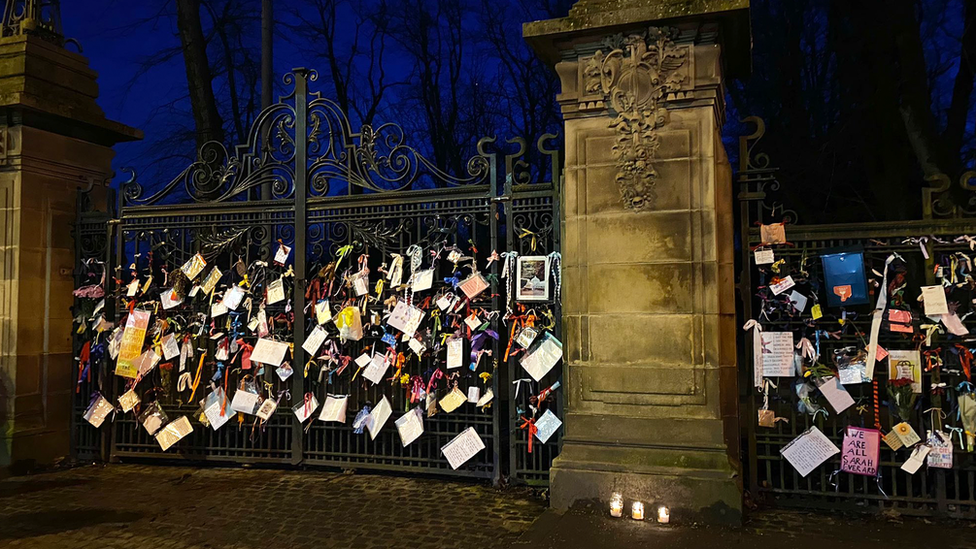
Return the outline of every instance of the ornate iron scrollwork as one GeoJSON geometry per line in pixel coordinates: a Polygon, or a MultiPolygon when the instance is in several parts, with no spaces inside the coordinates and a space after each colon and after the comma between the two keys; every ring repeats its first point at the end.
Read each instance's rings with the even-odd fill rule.
{"type": "Polygon", "coordinates": [[[198,202],[222,202],[239,199],[252,189],[270,185],[273,199],[293,199],[297,183],[307,183],[308,197],[354,194],[354,187],[377,193],[409,190],[422,180],[427,187],[487,184],[490,173],[489,161],[484,156],[476,155],[467,160],[467,174],[456,176],[445,172],[408,144],[403,129],[389,122],[378,126],[364,125],[355,133],[347,116],[335,101],[322,97],[319,92],[305,92],[308,83],[318,79],[315,71],[301,70],[285,75],[284,82],[294,90],[260,113],[250,128],[247,141],[231,150],[219,142],[208,142],[199,149],[198,158],[174,179],[150,196],[144,196],[144,188],[133,178],[121,186],[125,206],[152,205],[188,198],[198,202]],[[307,142],[304,182],[295,182],[300,156],[295,153],[301,141],[307,142]],[[300,83],[303,93],[296,93],[300,83]]]}
{"type": "Polygon", "coordinates": [[[668,93],[678,90],[688,75],[682,70],[688,55],[688,48],[675,45],[676,29],[651,27],[646,33],[626,36],[618,35],[603,41],[612,50],[605,55],[601,49],[589,60],[584,70],[585,93],[602,93],[614,117],[610,125],[618,134],[612,151],[618,170],[615,178],[625,207],[638,213],[654,203],[654,189],[657,172],[653,165],[660,143],[657,133],[669,120],[666,102],[668,93]]]}

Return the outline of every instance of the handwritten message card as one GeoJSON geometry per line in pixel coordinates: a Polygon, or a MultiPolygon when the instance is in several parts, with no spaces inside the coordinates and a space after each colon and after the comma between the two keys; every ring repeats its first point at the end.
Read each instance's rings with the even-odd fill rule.
{"type": "Polygon", "coordinates": [[[805,478],[811,471],[840,451],[817,427],[813,426],[780,450],[781,455],[805,478]]]}
{"type": "Polygon", "coordinates": [[[867,429],[855,427],[848,427],[844,435],[841,463],[841,470],[845,472],[873,477],[877,475],[880,452],[880,431],[873,429],[867,429]]]}

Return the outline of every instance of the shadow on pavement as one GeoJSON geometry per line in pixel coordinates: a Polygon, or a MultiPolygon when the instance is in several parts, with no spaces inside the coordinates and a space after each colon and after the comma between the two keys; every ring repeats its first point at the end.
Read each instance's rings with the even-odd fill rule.
{"type": "Polygon", "coordinates": [[[0,539],[13,539],[28,538],[65,532],[82,528],[105,524],[124,524],[133,522],[142,518],[142,514],[135,512],[117,511],[109,509],[81,509],[83,510],[53,511],[47,511],[31,513],[22,513],[0,516],[0,539]]]}

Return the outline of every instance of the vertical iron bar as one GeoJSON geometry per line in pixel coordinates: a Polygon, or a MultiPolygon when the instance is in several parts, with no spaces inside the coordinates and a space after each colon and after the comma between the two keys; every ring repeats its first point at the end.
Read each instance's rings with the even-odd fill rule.
{"type": "MultiPolygon", "coordinates": [[[[261,47],[261,101],[262,111],[273,104],[273,29],[274,25],[273,0],[262,0],[261,47]]],[[[261,184],[260,191],[260,200],[270,200],[272,196],[271,182],[261,184]]],[[[261,134],[262,138],[269,136],[268,127],[262,129],[261,134]]],[[[270,149],[270,142],[265,144],[270,149]]]]}
{"type": "MultiPolygon", "coordinates": [[[[296,402],[304,396],[304,374],[305,356],[302,347],[306,335],[305,318],[306,253],[307,215],[306,211],[307,191],[307,108],[307,87],[309,71],[304,68],[295,68],[295,92],[294,96],[296,117],[295,130],[294,209],[295,247],[294,322],[293,327],[294,357],[294,368],[296,373],[293,377],[292,393],[296,402]]],[[[302,462],[304,441],[302,423],[295,421],[293,425],[292,462],[297,465],[302,462]]]]}

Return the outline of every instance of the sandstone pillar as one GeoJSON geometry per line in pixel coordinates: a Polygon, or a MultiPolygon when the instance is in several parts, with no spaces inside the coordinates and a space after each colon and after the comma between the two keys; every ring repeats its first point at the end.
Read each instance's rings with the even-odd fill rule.
{"type": "Polygon", "coordinates": [[[741,484],[739,475],[733,251],[733,201],[731,171],[721,139],[724,118],[725,80],[731,72],[748,70],[748,0],[581,0],[566,18],[524,24],[524,35],[537,52],[554,65],[563,86],[559,97],[565,122],[565,187],[562,194],[562,233],[566,408],[564,445],[551,473],[551,503],[562,509],[583,498],[607,501],[614,490],[652,506],[669,505],[676,521],[739,522],[741,514],[741,484]]]}
{"type": "Polygon", "coordinates": [[[104,189],[111,176],[112,144],[142,137],[138,130],[107,120],[95,101],[98,94],[96,75],[83,56],[64,49],[57,15],[37,1],[28,1],[5,16],[0,39],[0,477],[51,462],[69,451],[69,431],[74,369],[71,342],[73,273],[76,268],[72,231],[75,220],[76,188],[95,185],[94,195],[104,197],[104,189]]]}

